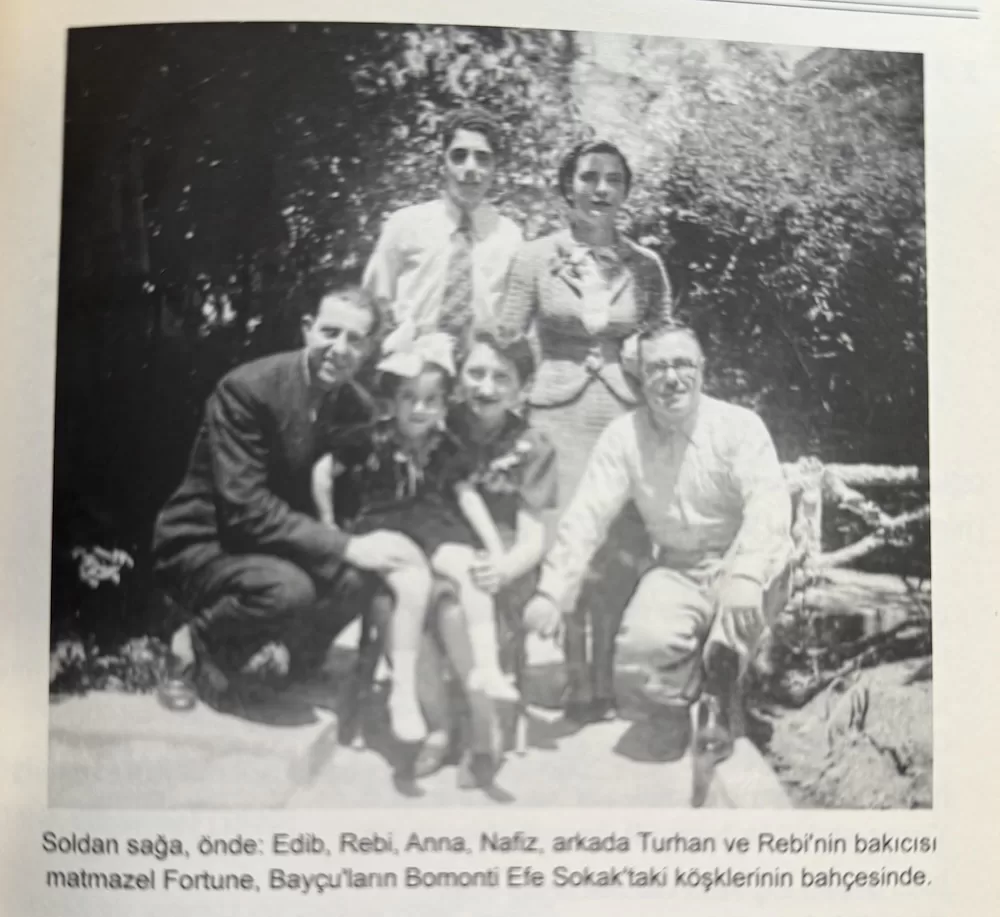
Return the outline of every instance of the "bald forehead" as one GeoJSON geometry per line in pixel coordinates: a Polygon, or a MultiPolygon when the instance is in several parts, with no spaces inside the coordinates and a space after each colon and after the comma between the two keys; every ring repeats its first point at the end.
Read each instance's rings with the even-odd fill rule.
{"type": "Polygon", "coordinates": [[[372,308],[356,292],[348,290],[330,292],[321,299],[314,321],[316,327],[347,327],[366,338],[372,331],[375,323],[375,316],[372,308]]]}
{"type": "Polygon", "coordinates": [[[659,358],[684,357],[696,360],[702,360],[703,353],[699,343],[693,332],[686,328],[663,330],[654,336],[642,342],[640,346],[640,357],[645,360],[651,359],[655,356],[659,358]]]}

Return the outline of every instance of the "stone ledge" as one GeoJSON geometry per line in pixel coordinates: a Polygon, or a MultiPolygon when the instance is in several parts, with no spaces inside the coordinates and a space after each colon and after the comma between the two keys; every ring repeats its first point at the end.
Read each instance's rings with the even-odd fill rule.
{"type": "MultiPolygon", "coordinates": [[[[375,750],[357,751],[337,746],[334,716],[316,709],[312,723],[294,726],[267,725],[222,715],[203,707],[179,714],[162,709],[153,697],[96,693],[50,706],[49,805],[59,808],[149,809],[479,807],[497,804],[481,792],[457,789],[455,768],[445,769],[421,783],[422,796],[406,798],[394,790],[387,753],[392,740],[378,736],[375,750]]],[[[634,724],[627,720],[596,724],[571,733],[555,711],[533,710],[529,725],[529,747],[526,756],[510,754],[496,781],[515,805],[538,807],[609,807],[684,808],[690,804],[692,769],[689,757],[669,764],[628,758],[618,746],[634,724]],[[565,779],[570,765],[573,779],[565,779]]],[[[707,807],[787,808],[790,804],[775,776],[750,742],[740,741],[732,758],[717,768],[707,807]]]]}
{"type": "Polygon", "coordinates": [[[131,695],[97,692],[50,705],[49,778],[49,805],[54,807],[83,808],[270,808],[283,805],[290,791],[289,769],[334,719],[323,710],[309,711],[311,721],[295,725],[268,725],[221,714],[201,705],[190,711],[176,713],[163,709],[152,695],[131,695]]]}

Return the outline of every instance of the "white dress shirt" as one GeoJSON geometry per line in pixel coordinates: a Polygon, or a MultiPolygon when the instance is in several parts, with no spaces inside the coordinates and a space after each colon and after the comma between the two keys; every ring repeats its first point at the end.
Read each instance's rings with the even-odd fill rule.
{"type": "MultiPolygon", "coordinates": [[[[454,235],[459,229],[461,214],[456,205],[446,198],[401,209],[389,216],[365,271],[363,286],[397,325],[409,319],[419,331],[435,330],[440,311],[454,235]]],[[[522,240],[522,233],[514,222],[500,214],[492,205],[482,204],[472,213],[473,315],[477,322],[491,321],[497,313],[509,265],[522,240]]]]}
{"type": "Polygon", "coordinates": [[[664,565],[683,570],[726,556],[729,575],[745,576],[765,585],[789,552],[791,509],[789,493],[772,440],[762,420],[752,411],[702,395],[695,413],[685,426],[667,433],[654,426],[645,407],[613,420],[600,436],[578,488],[559,522],[556,538],[543,566],[539,589],[565,608],[578,591],[591,559],[605,539],[610,526],[629,499],[634,501],[664,565]]]}

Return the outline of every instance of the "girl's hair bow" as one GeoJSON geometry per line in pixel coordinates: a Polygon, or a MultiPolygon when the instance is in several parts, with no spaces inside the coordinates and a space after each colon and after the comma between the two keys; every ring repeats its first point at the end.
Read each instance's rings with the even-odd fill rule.
{"type": "Polygon", "coordinates": [[[384,356],[376,366],[377,370],[405,378],[416,378],[428,364],[440,367],[452,378],[456,375],[453,337],[443,332],[432,332],[420,334],[411,323],[404,323],[395,329],[385,338],[382,348],[384,356]]]}

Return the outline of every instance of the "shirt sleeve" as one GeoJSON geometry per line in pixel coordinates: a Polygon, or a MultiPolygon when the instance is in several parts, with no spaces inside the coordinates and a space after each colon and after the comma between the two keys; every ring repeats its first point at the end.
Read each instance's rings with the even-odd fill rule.
{"type": "Polygon", "coordinates": [[[600,436],[575,494],[559,522],[555,541],[544,562],[538,589],[552,598],[564,611],[579,589],[594,554],[606,538],[610,527],[627,502],[631,488],[623,428],[614,422],[600,436]]]}
{"type": "Polygon", "coordinates": [[[519,495],[522,506],[535,514],[540,514],[553,509],[558,505],[557,457],[554,448],[546,437],[534,431],[528,431],[521,439],[529,445],[531,450],[525,457],[519,481],[519,495]]]}
{"type": "Polygon", "coordinates": [[[401,266],[400,255],[400,245],[402,237],[402,227],[398,212],[389,217],[384,226],[364,272],[362,283],[362,290],[377,303],[384,314],[388,316],[388,308],[396,299],[398,278],[401,266]]]}
{"type": "Polygon", "coordinates": [[[216,500],[222,529],[237,551],[268,553],[291,560],[319,578],[332,573],[338,567],[349,538],[345,532],[324,525],[308,514],[296,511],[273,492],[269,484],[270,451],[273,447],[266,434],[266,408],[246,386],[230,379],[222,382],[207,402],[206,419],[216,500]]]}
{"type": "Polygon", "coordinates": [[[754,414],[744,424],[737,425],[738,440],[731,458],[731,473],[743,504],[743,520],[731,553],[729,575],[742,576],[765,585],[775,571],[775,565],[783,561],[790,547],[791,502],[786,481],[771,437],[762,420],[754,414]]]}

